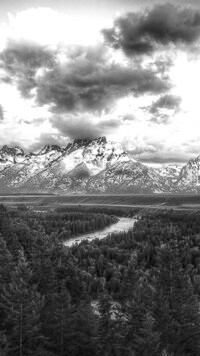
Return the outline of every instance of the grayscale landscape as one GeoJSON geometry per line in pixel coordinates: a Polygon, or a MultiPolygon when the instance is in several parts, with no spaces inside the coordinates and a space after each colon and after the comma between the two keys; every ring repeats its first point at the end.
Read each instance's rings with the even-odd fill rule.
{"type": "Polygon", "coordinates": [[[200,356],[200,108],[199,104],[200,80],[200,2],[181,0],[58,0],[1,0],[0,5],[0,356],[200,356]]]}

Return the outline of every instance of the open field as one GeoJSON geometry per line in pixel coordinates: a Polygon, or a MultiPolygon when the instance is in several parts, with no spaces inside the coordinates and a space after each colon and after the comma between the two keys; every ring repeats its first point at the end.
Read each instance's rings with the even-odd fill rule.
{"type": "Polygon", "coordinates": [[[166,195],[162,194],[154,195],[129,195],[131,194],[123,195],[68,195],[64,196],[58,195],[52,195],[30,194],[28,195],[0,195],[0,204],[6,204],[4,205],[14,206],[23,204],[25,205],[37,207],[37,206],[52,207],[76,205],[95,206],[105,206],[128,207],[136,207],[158,209],[176,209],[181,210],[200,209],[200,195],[166,195]]]}

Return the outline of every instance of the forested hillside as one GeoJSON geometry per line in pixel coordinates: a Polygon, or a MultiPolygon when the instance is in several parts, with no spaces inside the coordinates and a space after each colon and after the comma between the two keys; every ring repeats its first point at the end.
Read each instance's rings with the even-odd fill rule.
{"type": "Polygon", "coordinates": [[[183,356],[200,354],[200,317],[199,308],[200,286],[200,213],[167,211],[144,214],[129,232],[111,235],[103,240],[84,241],[79,245],[73,245],[70,249],[64,246],[62,242],[70,236],[93,230],[97,230],[116,221],[116,217],[124,214],[125,210],[100,209],[84,210],[83,208],[61,209],[44,213],[38,213],[25,209],[12,210],[0,205],[0,354],[5,356],[28,355],[96,356],[100,355],[133,356],[183,356]]]}

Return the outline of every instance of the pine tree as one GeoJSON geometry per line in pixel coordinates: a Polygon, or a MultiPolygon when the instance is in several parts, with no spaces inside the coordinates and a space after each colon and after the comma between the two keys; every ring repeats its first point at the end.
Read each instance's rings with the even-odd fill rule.
{"type": "Polygon", "coordinates": [[[166,249],[161,252],[161,257],[162,265],[159,269],[156,276],[157,280],[156,290],[154,304],[154,316],[156,320],[157,329],[161,331],[161,338],[163,349],[170,353],[170,352],[174,353],[178,356],[185,355],[199,355],[200,349],[200,328],[199,305],[198,299],[194,294],[193,288],[188,275],[184,272],[179,255],[179,247],[177,241],[170,241],[166,249]]]}
{"type": "Polygon", "coordinates": [[[113,302],[111,297],[106,293],[105,293],[100,297],[98,305],[99,316],[98,335],[98,339],[100,355],[106,355],[104,356],[112,355],[112,354],[117,347],[116,348],[115,341],[115,323],[113,319],[113,315],[112,306],[113,302]]]}
{"type": "Polygon", "coordinates": [[[47,344],[49,349],[51,349],[59,355],[66,355],[67,348],[70,341],[70,331],[72,324],[72,315],[71,298],[69,292],[66,287],[65,281],[64,280],[60,282],[60,286],[57,286],[57,291],[55,291],[51,297],[51,301],[48,306],[44,311],[44,322],[43,329],[46,336],[48,337],[49,341],[47,344]]]}
{"type": "Polygon", "coordinates": [[[42,233],[35,240],[32,248],[31,259],[31,268],[33,272],[33,278],[38,284],[38,289],[43,296],[44,294],[47,299],[51,295],[54,282],[54,268],[51,257],[52,256],[52,252],[54,248],[54,241],[49,239],[49,237],[42,233]]]}
{"type": "Polygon", "coordinates": [[[12,269],[13,266],[12,257],[7,247],[5,240],[1,234],[0,235],[0,293],[3,291],[1,290],[4,284],[7,284],[10,280],[10,273],[12,269]]]}
{"type": "Polygon", "coordinates": [[[11,279],[10,283],[4,286],[2,294],[1,306],[5,308],[7,316],[4,322],[4,328],[6,332],[7,342],[7,356],[12,356],[17,355],[22,356],[39,354],[39,350],[41,345],[41,339],[42,337],[40,333],[41,329],[40,320],[40,314],[44,304],[44,300],[41,295],[37,291],[37,285],[31,285],[32,272],[22,250],[17,266],[11,274],[11,279]]]}
{"type": "Polygon", "coordinates": [[[6,245],[5,239],[4,239],[2,235],[0,235],[0,321],[1,319],[0,327],[0,331],[3,332],[4,332],[2,328],[3,322],[4,318],[5,320],[6,314],[5,309],[4,309],[1,304],[2,300],[1,294],[2,296],[3,288],[10,282],[11,278],[11,272],[13,268],[12,256],[11,255],[6,245]]]}
{"type": "Polygon", "coordinates": [[[96,324],[96,317],[93,312],[90,301],[86,299],[81,300],[78,305],[74,305],[73,311],[73,315],[71,329],[71,339],[70,344],[69,355],[78,356],[82,355],[85,356],[93,356],[97,355],[96,345],[95,341],[96,329],[97,329],[96,324]]]}
{"type": "Polygon", "coordinates": [[[151,307],[153,299],[151,287],[152,282],[149,274],[138,268],[138,264],[137,255],[133,255],[129,264],[126,276],[124,280],[124,286],[121,292],[121,306],[119,309],[121,316],[121,338],[123,339],[124,353],[128,355],[132,353],[135,355],[154,355],[153,348],[156,356],[156,352],[159,348],[159,338],[154,325],[154,320],[151,314],[151,307]],[[145,353],[145,349],[149,350],[149,354],[145,353]]]}
{"type": "Polygon", "coordinates": [[[138,329],[138,334],[136,338],[135,345],[136,355],[141,356],[160,356],[160,334],[159,332],[155,330],[155,321],[150,312],[147,312],[142,321],[142,324],[139,330],[138,329]]]}

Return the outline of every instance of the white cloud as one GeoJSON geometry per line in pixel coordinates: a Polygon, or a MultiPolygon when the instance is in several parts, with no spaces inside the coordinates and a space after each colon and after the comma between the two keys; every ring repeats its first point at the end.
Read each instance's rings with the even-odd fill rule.
{"type": "Polygon", "coordinates": [[[8,84],[0,84],[0,102],[4,110],[4,115],[7,122],[13,123],[20,120],[25,120],[31,122],[38,118],[45,117],[47,120],[51,115],[48,109],[48,105],[41,107],[36,106],[33,99],[24,99],[19,93],[15,86],[8,84]]]}
{"type": "Polygon", "coordinates": [[[81,17],[73,17],[52,9],[39,7],[40,8],[33,8],[19,12],[15,14],[9,13],[8,16],[8,24],[2,24],[0,28],[0,48],[5,46],[7,37],[17,40],[29,40],[34,41],[42,45],[48,45],[54,46],[59,43],[88,45],[96,43],[100,40],[99,30],[106,24],[101,21],[97,21],[93,18],[81,17]]]}
{"type": "Polygon", "coordinates": [[[182,107],[184,111],[189,111],[191,116],[199,116],[200,112],[199,100],[200,84],[200,60],[197,56],[195,59],[190,60],[186,53],[180,52],[176,59],[172,68],[170,72],[170,75],[175,85],[174,90],[177,94],[181,96],[182,100],[182,107]]]}
{"type": "MultiPolygon", "coordinates": [[[[151,121],[152,114],[143,108],[150,107],[152,103],[159,99],[160,95],[149,95],[133,96],[129,87],[127,91],[127,96],[118,100],[110,113],[103,112],[100,117],[88,114],[86,122],[99,128],[102,121],[108,132],[108,138],[122,142],[126,148],[134,152],[142,158],[161,157],[188,157],[193,151],[198,152],[200,127],[200,107],[199,103],[200,81],[200,67],[198,58],[189,60],[187,54],[179,51],[175,55],[172,51],[165,52],[163,48],[162,56],[165,60],[172,54],[174,65],[168,69],[170,78],[174,85],[170,94],[178,95],[182,98],[181,107],[182,111],[170,117],[167,123],[162,121],[157,124],[151,121]],[[129,120],[123,120],[124,116],[129,116],[129,120]],[[109,123],[113,123],[113,128],[109,123]],[[120,121],[120,125],[115,124],[120,121]]],[[[55,52],[59,63],[65,65],[67,60],[67,45],[78,44],[87,46],[96,44],[100,39],[99,30],[109,26],[102,20],[96,23],[96,19],[84,17],[72,17],[49,8],[34,8],[14,14],[9,14],[8,23],[0,26],[0,50],[4,49],[7,39],[33,41],[42,45],[46,45],[59,50],[55,52]]],[[[38,142],[39,137],[51,137],[58,134],[56,127],[51,125],[53,115],[49,110],[48,104],[42,107],[36,106],[34,99],[23,99],[14,85],[0,83],[0,103],[4,111],[4,120],[0,124],[0,143],[18,142],[24,146],[33,146],[34,142],[38,142]]],[[[110,49],[106,64],[123,64],[127,68],[133,68],[139,64],[132,59],[125,61],[122,52],[110,49]]],[[[156,71],[156,57],[146,58],[145,62],[141,62],[141,67],[156,71]]],[[[42,68],[38,69],[36,76],[37,81],[43,77],[46,69],[42,68]]],[[[111,87],[114,92],[115,82],[111,87]]],[[[167,110],[163,109],[163,113],[167,114],[167,110]]],[[[160,52],[157,56],[159,61],[160,52]]],[[[104,73],[105,69],[101,63],[104,73]]],[[[2,78],[4,73],[0,72],[2,78]]]]}

